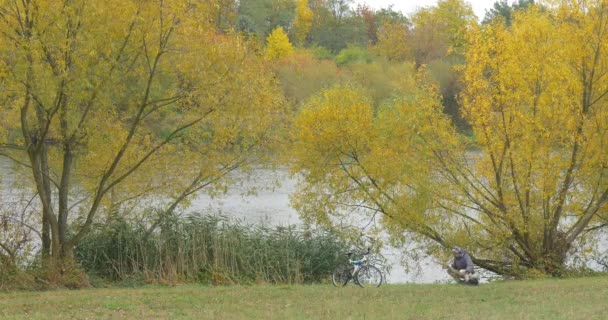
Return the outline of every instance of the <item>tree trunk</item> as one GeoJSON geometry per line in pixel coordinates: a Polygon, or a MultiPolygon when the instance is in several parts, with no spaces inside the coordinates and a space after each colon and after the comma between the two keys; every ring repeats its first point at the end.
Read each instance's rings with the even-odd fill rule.
{"type": "Polygon", "coordinates": [[[50,226],[50,222],[49,222],[46,214],[43,214],[42,217],[42,255],[43,260],[51,256],[51,243],[50,226]]]}

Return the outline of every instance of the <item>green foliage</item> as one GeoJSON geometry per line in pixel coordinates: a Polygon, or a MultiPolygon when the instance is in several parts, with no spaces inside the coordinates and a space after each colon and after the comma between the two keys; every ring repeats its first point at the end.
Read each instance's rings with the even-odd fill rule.
{"type": "Polygon", "coordinates": [[[294,1],[282,0],[239,0],[237,21],[239,30],[246,30],[255,33],[259,39],[265,39],[272,31],[278,27],[288,29],[294,19],[296,6],[294,1]]]}
{"type": "Polygon", "coordinates": [[[28,290],[36,288],[37,284],[33,275],[24,271],[14,267],[10,267],[0,264],[0,291],[23,290],[28,290]]]}
{"type": "Polygon", "coordinates": [[[336,57],[336,64],[339,66],[344,66],[349,64],[366,63],[371,63],[371,56],[365,48],[356,46],[349,46],[346,48],[342,49],[336,57]]]}
{"type": "Polygon", "coordinates": [[[363,18],[355,13],[349,6],[350,1],[338,0],[327,1],[326,5],[316,9],[316,19],[313,24],[309,36],[310,42],[314,45],[322,46],[330,50],[331,52],[336,53],[350,45],[365,47],[368,43],[368,32],[366,24],[363,18]]]}
{"type": "Polygon", "coordinates": [[[487,24],[491,23],[496,19],[501,19],[509,27],[512,23],[513,17],[513,13],[520,10],[524,10],[531,6],[535,4],[535,0],[519,0],[509,5],[506,0],[501,0],[495,2],[490,10],[486,10],[486,12],[482,24],[487,24]]]}
{"type": "Polygon", "coordinates": [[[77,247],[76,254],[79,261],[87,272],[110,281],[131,281],[136,278],[146,282],[196,282],[215,285],[245,283],[308,283],[325,281],[339,258],[344,256],[346,245],[331,234],[325,231],[301,230],[293,226],[272,228],[263,226],[245,225],[223,218],[196,214],[185,218],[175,218],[163,223],[159,231],[148,234],[144,227],[131,225],[124,220],[114,220],[109,225],[101,227],[89,236],[77,247]]]}
{"type": "Polygon", "coordinates": [[[377,25],[379,26],[383,23],[396,23],[404,25],[410,25],[409,19],[405,16],[403,12],[397,11],[394,10],[392,5],[387,8],[383,8],[375,12],[377,25]]]}
{"type": "Polygon", "coordinates": [[[307,49],[311,52],[316,59],[321,60],[332,60],[336,57],[335,56],[331,51],[324,47],[318,46],[314,46],[307,49]]]}
{"type": "Polygon", "coordinates": [[[237,30],[246,34],[252,34],[257,35],[255,31],[255,24],[252,19],[252,18],[246,15],[242,15],[237,18],[236,23],[236,30],[237,30]]]}

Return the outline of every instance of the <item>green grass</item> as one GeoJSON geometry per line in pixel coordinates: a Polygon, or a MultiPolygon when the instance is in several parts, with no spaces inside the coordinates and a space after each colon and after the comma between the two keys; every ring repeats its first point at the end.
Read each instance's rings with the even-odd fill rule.
{"type": "Polygon", "coordinates": [[[471,287],[452,284],[412,285],[388,285],[377,288],[362,289],[357,287],[335,288],[330,285],[258,286],[206,287],[193,285],[172,287],[151,287],[132,289],[92,289],[73,291],[61,290],[57,291],[0,293],[0,318],[5,319],[606,319],[608,315],[608,277],[593,277],[589,278],[554,280],[542,280],[485,284],[478,287],[471,287]]]}

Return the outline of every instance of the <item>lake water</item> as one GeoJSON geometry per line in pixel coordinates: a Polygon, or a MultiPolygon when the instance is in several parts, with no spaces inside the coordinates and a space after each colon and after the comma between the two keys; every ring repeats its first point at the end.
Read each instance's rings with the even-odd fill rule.
{"type": "MultiPolygon", "coordinates": [[[[226,194],[212,198],[203,194],[197,196],[192,202],[188,212],[208,212],[234,218],[250,224],[263,224],[269,226],[281,226],[302,224],[297,211],[290,206],[289,195],[296,190],[296,181],[288,175],[285,170],[258,170],[253,180],[246,182],[243,186],[229,188],[226,194]],[[253,188],[258,191],[253,194],[247,194],[253,188]]],[[[440,266],[429,258],[423,259],[419,262],[419,268],[413,272],[406,272],[400,264],[402,248],[384,248],[382,253],[390,265],[391,271],[387,278],[389,283],[429,283],[449,281],[450,278],[440,266]]],[[[4,204],[24,200],[18,198],[17,193],[9,187],[12,175],[6,173],[12,171],[7,160],[0,157],[0,201],[4,204]]],[[[603,250],[608,250],[608,241],[604,238],[600,245],[603,250]]],[[[598,264],[590,263],[591,267],[599,268],[598,264]]]]}
{"type": "MultiPolygon", "coordinates": [[[[303,223],[302,222],[297,211],[290,206],[289,195],[296,189],[296,181],[283,170],[260,170],[252,181],[247,182],[244,187],[232,188],[223,196],[212,198],[202,194],[192,201],[191,211],[198,211],[218,213],[239,219],[247,223],[259,223],[274,226],[283,226],[303,223]],[[258,191],[253,195],[247,195],[247,190],[254,187],[258,191]],[[279,186],[269,187],[275,185],[278,180],[279,186]]],[[[399,248],[385,248],[381,253],[387,258],[391,268],[391,272],[387,277],[388,283],[404,283],[408,282],[423,283],[445,282],[450,279],[442,268],[429,259],[423,259],[420,263],[419,271],[406,273],[398,261],[401,259],[399,248]]]]}
{"type": "MultiPolygon", "coordinates": [[[[302,223],[297,211],[290,206],[289,196],[296,188],[296,180],[291,178],[285,170],[257,170],[254,179],[248,181],[242,186],[229,188],[226,194],[213,198],[203,194],[199,195],[193,200],[188,211],[193,212],[209,212],[215,214],[219,214],[242,221],[249,224],[263,224],[269,226],[278,226],[297,225],[302,223]],[[248,193],[251,189],[257,190],[254,194],[248,193]]],[[[421,261],[419,271],[406,273],[398,261],[401,259],[398,248],[385,248],[382,253],[389,263],[391,271],[387,278],[388,283],[403,283],[407,282],[422,283],[428,283],[448,281],[449,277],[440,267],[429,259],[421,261]]],[[[15,178],[9,161],[4,158],[0,157],[0,201],[5,205],[12,203],[17,207],[24,204],[18,191],[11,188],[12,182],[15,178]]]]}

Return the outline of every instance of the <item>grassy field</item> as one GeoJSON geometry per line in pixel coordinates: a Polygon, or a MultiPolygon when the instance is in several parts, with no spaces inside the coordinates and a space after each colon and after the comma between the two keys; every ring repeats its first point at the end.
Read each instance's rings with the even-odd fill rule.
{"type": "Polygon", "coordinates": [[[66,290],[39,292],[0,293],[0,319],[7,319],[608,319],[608,277],[591,277],[591,278],[494,283],[473,287],[450,284],[416,285],[388,285],[377,288],[360,288],[356,287],[336,288],[330,285],[290,286],[265,286],[202,287],[193,285],[170,287],[151,287],[131,289],[93,289],[73,291],[66,290]]]}

